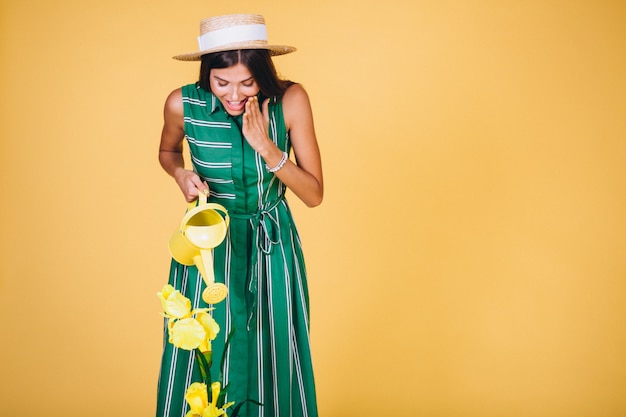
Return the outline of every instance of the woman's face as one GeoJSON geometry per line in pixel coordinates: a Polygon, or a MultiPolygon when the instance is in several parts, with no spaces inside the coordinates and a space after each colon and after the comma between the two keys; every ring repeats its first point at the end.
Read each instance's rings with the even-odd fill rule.
{"type": "Polygon", "coordinates": [[[240,63],[230,67],[220,69],[214,68],[210,70],[210,86],[211,90],[218,98],[226,110],[228,114],[235,116],[243,114],[245,109],[245,105],[248,99],[258,94],[259,88],[247,67],[240,63]]]}

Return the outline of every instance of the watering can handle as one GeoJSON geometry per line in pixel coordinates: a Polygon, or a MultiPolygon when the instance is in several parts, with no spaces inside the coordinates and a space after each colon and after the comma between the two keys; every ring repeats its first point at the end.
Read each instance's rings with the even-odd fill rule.
{"type": "MultiPolygon", "coordinates": [[[[222,212],[227,228],[229,227],[230,218],[227,210],[222,205],[215,203],[208,203],[207,200],[208,196],[208,192],[204,193],[200,191],[197,203],[197,205],[195,201],[190,202],[187,211],[188,212],[198,206],[206,206],[206,208],[210,208],[222,212]]],[[[186,221],[186,220],[184,217],[181,226],[181,231],[184,226],[186,221]]]]}
{"type": "Polygon", "coordinates": [[[203,205],[207,204],[207,201],[209,193],[208,190],[201,191],[199,190],[197,202],[196,204],[196,201],[191,201],[188,206],[188,211],[194,208],[198,205],[203,205]]]}
{"type": "Polygon", "coordinates": [[[221,211],[223,214],[224,220],[226,224],[227,229],[228,228],[230,220],[230,218],[228,212],[222,205],[215,203],[206,203],[204,207],[211,208],[217,211],[221,211]]]}

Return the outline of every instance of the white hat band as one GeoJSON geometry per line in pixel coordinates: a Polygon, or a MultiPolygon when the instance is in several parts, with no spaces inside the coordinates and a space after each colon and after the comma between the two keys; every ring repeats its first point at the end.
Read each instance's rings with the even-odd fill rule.
{"type": "Polygon", "coordinates": [[[240,25],[217,30],[206,33],[198,37],[198,42],[200,51],[219,47],[237,42],[258,41],[267,41],[267,35],[266,26],[262,24],[254,24],[250,25],[240,25]]]}

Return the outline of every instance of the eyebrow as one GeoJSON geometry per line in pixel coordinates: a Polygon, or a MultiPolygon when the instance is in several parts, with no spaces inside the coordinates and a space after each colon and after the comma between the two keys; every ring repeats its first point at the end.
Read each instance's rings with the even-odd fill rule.
{"type": "MultiPolygon", "coordinates": [[[[215,75],[213,75],[213,77],[220,81],[226,82],[229,83],[232,81],[227,80],[215,75]]],[[[243,83],[252,80],[253,80],[254,77],[252,76],[248,78],[240,81],[238,82],[243,83]]]]}

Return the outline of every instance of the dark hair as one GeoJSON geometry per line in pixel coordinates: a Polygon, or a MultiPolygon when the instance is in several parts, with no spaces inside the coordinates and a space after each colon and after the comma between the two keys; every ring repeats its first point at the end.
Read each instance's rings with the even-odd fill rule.
{"type": "Polygon", "coordinates": [[[247,67],[259,87],[262,94],[266,97],[282,96],[286,90],[293,82],[279,78],[272,60],[269,51],[264,49],[244,49],[211,53],[202,56],[201,61],[199,81],[199,86],[207,91],[211,91],[209,82],[211,69],[215,68],[220,69],[230,67],[240,63],[247,67]]]}

